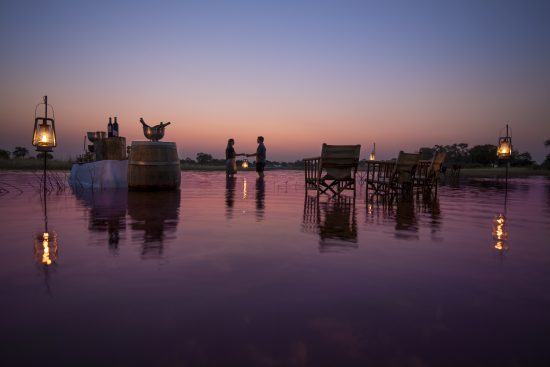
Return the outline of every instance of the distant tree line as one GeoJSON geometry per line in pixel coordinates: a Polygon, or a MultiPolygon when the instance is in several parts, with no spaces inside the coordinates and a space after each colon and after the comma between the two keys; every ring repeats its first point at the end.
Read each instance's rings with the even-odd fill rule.
{"type": "MultiPolygon", "coordinates": [[[[497,146],[489,144],[478,145],[471,147],[466,143],[457,143],[450,145],[436,145],[432,147],[424,147],[420,148],[421,159],[426,160],[431,159],[436,151],[445,151],[447,154],[445,162],[446,166],[456,165],[473,168],[478,167],[488,167],[503,164],[497,157],[497,146]]],[[[188,158],[182,159],[181,163],[185,165],[220,166],[225,164],[225,160],[213,158],[211,154],[201,152],[196,155],[196,159],[188,158]]],[[[513,150],[510,160],[511,166],[518,167],[537,166],[530,153],[513,150]]],[[[266,161],[266,166],[271,168],[292,169],[301,169],[305,166],[303,160],[297,160],[293,162],[266,161]]],[[[550,169],[550,153],[540,167],[550,169]]],[[[550,147],[550,138],[544,142],[545,147],[550,147]]],[[[243,160],[236,160],[239,165],[243,160]]],[[[365,160],[360,161],[365,163],[365,160]]]]}
{"type": "MultiPolygon", "coordinates": [[[[17,145],[12,152],[2,149],[0,149],[0,159],[9,159],[13,156],[13,159],[22,159],[27,158],[34,159],[35,157],[31,156],[28,149],[24,147],[18,146],[17,145]]],[[[44,152],[40,152],[36,154],[36,158],[40,159],[44,159],[44,152]]],[[[49,152],[47,154],[47,159],[53,159],[53,155],[49,152]]]]}
{"type": "MultiPolygon", "coordinates": [[[[420,148],[421,159],[431,159],[436,151],[445,151],[447,154],[445,165],[460,165],[463,167],[486,167],[501,164],[496,156],[497,146],[490,144],[478,145],[471,147],[466,143],[456,143],[451,145],[436,145],[432,147],[424,147],[420,148]]],[[[186,158],[181,160],[182,164],[190,166],[194,165],[213,166],[221,166],[225,164],[225,160],[215,158],[210,154],[201,152],[196,154],[196,159],[186,158]]],[[[528,152],[520,152],[514,149],[510,161],[511,166],[521,167],[530,166],[536,166],[536,163],[528,152]]],[[[0,159],[20,159],[29,158],[33,159],[36,157],[31,156],[29,151],[26,147],[17,146],[11,152],[0,148],[0,159]]],[[[265,166],[272,168],[291,169],[301,169],[305,166],[302,160],[297,160],[293,162],[268,161],[265,166]]],[[[541,165],[541,168],[550,169],[550,152],[541,165]]],[[[550,148],[550,138],[544,142],[545,147],[550,148]]],[[[36,158],[43,159],[45,153],[37,153],[36,158]]],[[[52,153],[47,153],[47,159],[53,159],[52,153]]],[[[243,160],[237,160],[239,165],[243,160]]]]}
{"type": "MultiPolygon", "coordinates": [[[[420,148],[421,159],[431,159],[436,151],[445,151],[447,154],[445,162],[446,165],[459,165],[463,167],[484,167],[498,165],[503,163],[497,157],[497,146],[490,144],[478,145],[471,147],[466,143],[457,143],[450,145],[436,145],[433,147],[424,147],[420,148]]],[[[509,161],[511,166],[519,167],[532,166],[537,164],[532,158],[530,153],[513,150],[509,161]]]]}
{"type": "MultiPolygon", "coordinates": [[[[180,161],[182,165],[191,166],[195,165],[204,166],[220,166],[225,165],[225,159],[219,159],[215,158],[210,154],[201,152],[197,154],[195,159],[188,157],[180,161]]],[[[266,160],[266,166],[270,168],[291,169],[299,169],[304,167],[304,164],[302,160],[297,160],[294,162],[286,162],[274,161],[266,160]]],[[[239,165],[242,163],[243,159],[237,159],[237,164],[239,165]]]]}

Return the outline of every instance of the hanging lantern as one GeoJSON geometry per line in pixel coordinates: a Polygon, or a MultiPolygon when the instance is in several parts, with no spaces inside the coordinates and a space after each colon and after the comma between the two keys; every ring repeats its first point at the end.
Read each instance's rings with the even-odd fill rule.
{"type": "Polygon", "coordinates": [[[36,117],[36,108],[35,111],[35,115],[34,132],[33,136],[32,145],[36,147],[38,151],[50,151],[57,145],[56,141],[55,122],[53,118],[47,118],[48,112],[47,96],[44,97],[44,102],[39,104],[37,107],[43,103],[45,107],[45,113],[44,117],[36,117]]]}
{"type": "Polygon", "coordinates": [[[499,159],[508,159],[511,157],[512,153],[512,140],[510,135],[509,134],[509,129],[507,124],[506,127],[506,135],[499,138],[499,141],[497,151],[497,155],[499,159]]]}
{"type": "Polygon", "coordinates": [[[506,225],[506,217],[502,214],[497,214],[493,220],[492,235],[494,243],[494,248],[501,251],[508,249],[507,243],[508,237],[508,233],[506,225]]]}
{"type": "Polygon", "coordinates": [[[242,168],[246,169],[247,168],[249,167],[249,164],[247,159],[244,159],[242,163],[242,168]]]}
{"type": "Polygon", "coordinates": [[[373,149],[370,154],[369,160],[373,161],[376,160],[375,143],[373,143],[373,149]]]}

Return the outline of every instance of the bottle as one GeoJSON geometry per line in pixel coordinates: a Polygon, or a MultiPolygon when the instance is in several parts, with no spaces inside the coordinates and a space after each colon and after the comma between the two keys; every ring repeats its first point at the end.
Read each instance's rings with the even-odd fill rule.
{"type": "Polygon", "coordinates": [[[111,138],[113,135],[113,128],[112,119],[113,118],[109,117],[108,130],[107,128],[108,132],[108,138],[111,138]]]}
{"type": "Polygon", "coordinates": [[[119,126],[117,120],[117,116],[114,117],[113,131],[113,135],[114,137],[118,137],[119,135],[119,126]]]}

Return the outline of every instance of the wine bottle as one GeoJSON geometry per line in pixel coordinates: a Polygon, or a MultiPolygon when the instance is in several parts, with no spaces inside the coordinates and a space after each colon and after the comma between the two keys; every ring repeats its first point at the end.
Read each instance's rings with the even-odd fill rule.
{"type": "Polygon", "coordinates": [[[109,121],[107,131],[108,129],[108,138],[111,138],[113,135],[113,128],[112,119],[113,118],[109,117],[109,121]]]}
{"type": "Polygon", "coordinates": [[[114,137],[118,137],[119,135],[119,126],[117,120],[117,116],[114,117],[113,131],[113,135],[114,137]]]}

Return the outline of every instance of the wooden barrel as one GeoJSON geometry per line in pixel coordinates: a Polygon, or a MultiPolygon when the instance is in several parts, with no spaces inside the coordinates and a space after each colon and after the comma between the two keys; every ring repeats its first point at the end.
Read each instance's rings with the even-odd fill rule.
{"type": "Polygon", "coordinates": [[[169,142],[132,141],[128,165],[128,186],[130,190],[145,190],[149,191],[178,189],[180,185],[180,180],[181,170],[175,143],[169,142]]]}

